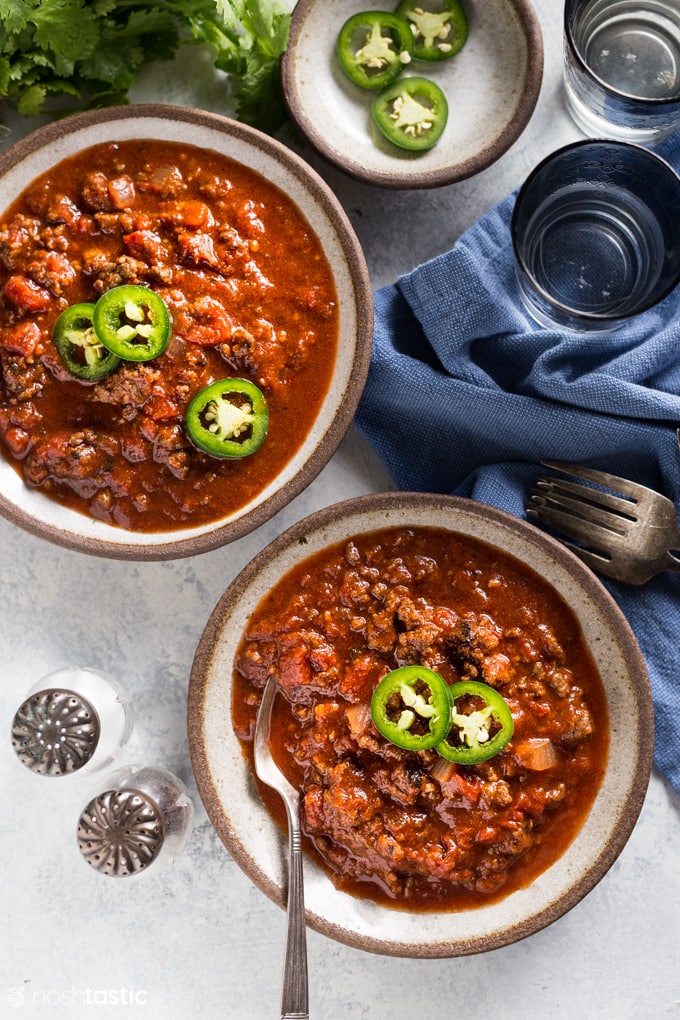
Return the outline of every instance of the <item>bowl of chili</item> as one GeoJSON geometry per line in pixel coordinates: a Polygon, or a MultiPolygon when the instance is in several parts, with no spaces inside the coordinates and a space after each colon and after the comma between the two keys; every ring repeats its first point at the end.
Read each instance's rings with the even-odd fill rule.
{"type": "Polygon", "coordinates": [[[543,70],[543,45],[539,22],[529,0],[405,0],[398,4],[367,4],[362,0],[343,0],[334,4],[331,22],[328,5],[320,0],[299,0],[293,13],[289,45],[282,59],[282,83],[289,112],[300,130],[323,157],[355,179],[387,188],[412,189],[439,187],[470,177],[494,163],[517,140],[530,120],[539,95],[543,70]]]}
{"type": "Polygon", "coordinates": [[[348,218],[332,191],[308,165],[281,143],[243,124],[201,110],[140,104],[78,114],[37,129],[0,156],[0,514],[28,531],[68,547],[111,558],[163,559],[200,553],[235,540],[262,524],[302,491],[329,460],[350,425],[369,367],[373,320],[372,290],[363,253],[348,218]]]}
{"type": "Polygon", "coordinates": [[[571,552],[521,519],[474,501],[440,495],[387,493],[354,498],[300,520],[248,564],[216,605],[197,649],[189,687],[188,730],[194,774],[209,818],[231,855],[259,888],[279,905],[285,905],[285,819],[274,795],[253,778],[252,741],[261,691],[272,672],[279,682],[270,738],[277,763],[302,793],[307,922],[313,929],[350,946],[386,955],[434,958],[468,955],[513,943],[551,924],[578,903],[606,874],[627,841],[641,809],[651,770],[653,710],[644,659],[624,616],[602,584],[571,552]]]}

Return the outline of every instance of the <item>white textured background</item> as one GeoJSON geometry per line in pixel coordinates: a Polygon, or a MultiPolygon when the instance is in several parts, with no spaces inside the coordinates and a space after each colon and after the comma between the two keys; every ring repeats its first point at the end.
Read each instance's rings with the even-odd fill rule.
{"type": "MultiPolygon", "coordinates": [[[[354,430],[320,477],[284,512],[250,536],[217,552],[166,564],[110,562],[49,546],[0,520],[0,726],[7,736],[0,743],[0,1015],[76,1020],[125,1016],[138,1020],[263,1020],[278,1017],[285,918],[242,874],[214,835],[197,796],[190,768],[185,732],[186,692],[194,651],[207,618],[230,580],[252,556],[286,526],[327,502],[388,486],[381,469],[354,430]],[[17,763],[9,744],[10,721],[27,688],[44,673],[68,663],[100,667],[122,679],[132,695],[137,718],[132,740],[119,762],[160,763],[180,774],[195,799],[196,825],[186,851],[169,873],[128,883],[101,878],[83,863],[75,846],[75,823],[92,784],[83,776],[60,781],[35,778],[17,763]]],[[[362,954],[309,932],[311,1020],[409,1020],[416,1017],[620,1020],[680,1018],[680,801],[655,774],[639,822],[617,863],[585,900],[552,926],[517,945],[475,957],[449,960],[411,961],[362,954]]],[[[546,66],[541,98],[531,123],[510,152],[476,178],[427,193],[381,192],[355,183],[300,149],[331,185],[350,216],[365,250],[374,286],[386,285],[421,261],[447,249],[467,226],[518,183],[541,157],[578,135],[566,116],[561,91],[561,2],[536,0],[544,32],[546,66]]],[[[185,62],[148,71],[132,95],[135,100],[162,101],[230,113],[207,59],[202,72],[185,62]]]]}

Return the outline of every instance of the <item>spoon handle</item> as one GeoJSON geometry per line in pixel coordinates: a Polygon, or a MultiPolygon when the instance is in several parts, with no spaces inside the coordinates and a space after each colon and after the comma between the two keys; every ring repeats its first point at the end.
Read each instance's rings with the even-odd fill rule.
{"type": "Polygon", "coordinates": [[[294,808],[289,806],[289,883],[287,909],[288,925],[284,964],[281,1010],[281,1020],[309,1020],[307,959],[301,835],[299,820],[299,804],[294,808]]]}

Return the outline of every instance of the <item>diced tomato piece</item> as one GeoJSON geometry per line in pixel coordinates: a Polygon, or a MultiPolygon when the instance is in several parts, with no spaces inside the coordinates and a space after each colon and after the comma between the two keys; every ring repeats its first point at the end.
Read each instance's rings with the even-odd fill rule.
{"type": "Polygon", "coordinates": [[[26,454],[30,447],[30,434],[21,428],[13,426],[7,429],[3,436],[5,442],[13,455],[17,459],[22,459],[26,454]]]}
{"type": "Polygon", "coordinates": [[[179,411],[177,405],[173,400],[162,393],[157,394],[153,394],[146,403],[144,407],[145,414],[147,414],[155,421],[164,421],[173,419],[179,417],[179,411]]]}
{"type": "Polygon", "coordinates": [[[9,277],[5,284],[4,292],[6,297],[16,306],[30,312],[37,312],[47,310],[52,300],[50,292],[39,286],[29,278],[18,273],[9,277]]]}
{"type": "Polygon", "coordinates": [[[279,682],[284,690],[297,687],[304,687],[313,683],[313,673],[307,649],[302,645],[287,648],[279,654],[279,682]]]}
{"type": "Polygon", "coordinates": [[[338,691],[348,700],[354,697],[359,697],[361,693],[370,689],[374,686],[374,678],[377,673],[375,659],[371,654],[364,653],[353,660],[345,669],[341,676],[338,691]]]}
{"type": "Polygon", "coordinates": [[[124,236],[123,239],[126,249],[131,255],[152,265],[168,261],[169,254],[159,235],[152,230],[137,230],[124,236]]]}
{"type": "Polygon", "coordinates": [[[62,294],[64,288],[76,278],[77,274],[67,257],[60,252],[49,251],[36,253],[36,258],[27,266],[27,270],[34,282],[46,287],[57,295],[62,294]]]}
{"type": "Polygon", "coordinates": [[[2,346],[11,353],[15,353],[26,357],[34,352],[42,336],[41,330],[37,323],[31,320],[23,320],[9,329],[2,339],[2,346]]]}
{"type": "Polygon", "coordinates": [[[180,310],[176,319],[176,332],[187,342],[208,346],[214,346],[228,341],[232,336],[234,327],[231,317],[217,300],[207,295],[203,295],[196,300],[193,305],[188,305],[180,310]]]}
{"type": "Polygon", "coordinates": [[[59,195],[48,210],[47,218],[50,223],[64,223],[71,229],[73,229],[82,215],[80,211],[73,201],[67,195],[59,195]]]}
{"type": "Polygon", "coordinates": [[[540,788],[533,788],[530,790],[521,792],[516,801],[516,808],[525,814],[532,818],[538,818],[545,811],[546,801],[545,791],[540,788]]]}
{"type": "Polygon", "coordinates": [[[77,221],[73,229],[81,235],[90,236],[96,233],[98,229],[95,221],[93,217],[84,213],[77,221]]]}
{"type": "Polygon", "coordinates": [[[480,827],[476,834],[475,839],[475,843],[480,844],[490,844],[496,841],[497,837],[497,831],[495,827],[490,825],[480,827]]]}
{"type": "Polygon", "coordinates": [[[441,783],[442,791],[445,797],[450,798],[462,797],[471,803],[478,803],[481,793],[481,787],[480,783],[466,777],[461,773],[457,771],[451,774],[449,778],[441,783]]]}
{"type": "Polygon", "coordinates": [[[213,239],[209,234],[199,233],[188,233],[183,231],[177,235],[178,247],[182,258],[197,265],[205,264],[217,270],[220,266],[219,258],[214,246],[213,239]]]}
{"type": "Polygon", "coordinates": [[[537,702],[531,702],[529,706],[529,711],[536,717],[540,719],[550,715],[551,713],[551,706],[546,702],[537,702]]]}
{"type": "Polygon", "coordinates": [[[176,221],[181,223],[186,227],[190,229],[197,229],[209,227],[214,224],[214,218],[208,206],[203,202],[196,200],[190,200],[177,203],[177,217],[176,221]]]}

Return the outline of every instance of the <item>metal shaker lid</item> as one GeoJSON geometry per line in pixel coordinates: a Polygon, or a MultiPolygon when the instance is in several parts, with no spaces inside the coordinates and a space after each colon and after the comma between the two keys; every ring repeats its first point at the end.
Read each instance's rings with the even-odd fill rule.
{"type": "Polygon", "coordinates": [[[12,745],[21,763],[37,774],[52,776],[61,776],[78,771],[92,758],[100,737],[100,722],[96,711],[92,705],[80,695],[70,690],[58,688],[49,688],[30,695],[22,704],[15,714],[12,725],[12,745]]]}
{"type": "Polygon", "coordinates": [[[79,848],[87,863],[103,874],[115,877],[126,877],[137,873],[148,867],[155,859],[162,847],[164,836],[163,816],[157,804],[143,792],[135,789],[124,788],[105,791],[93,798],[81,814],[77,830],[77,836],[79,848]]]}

